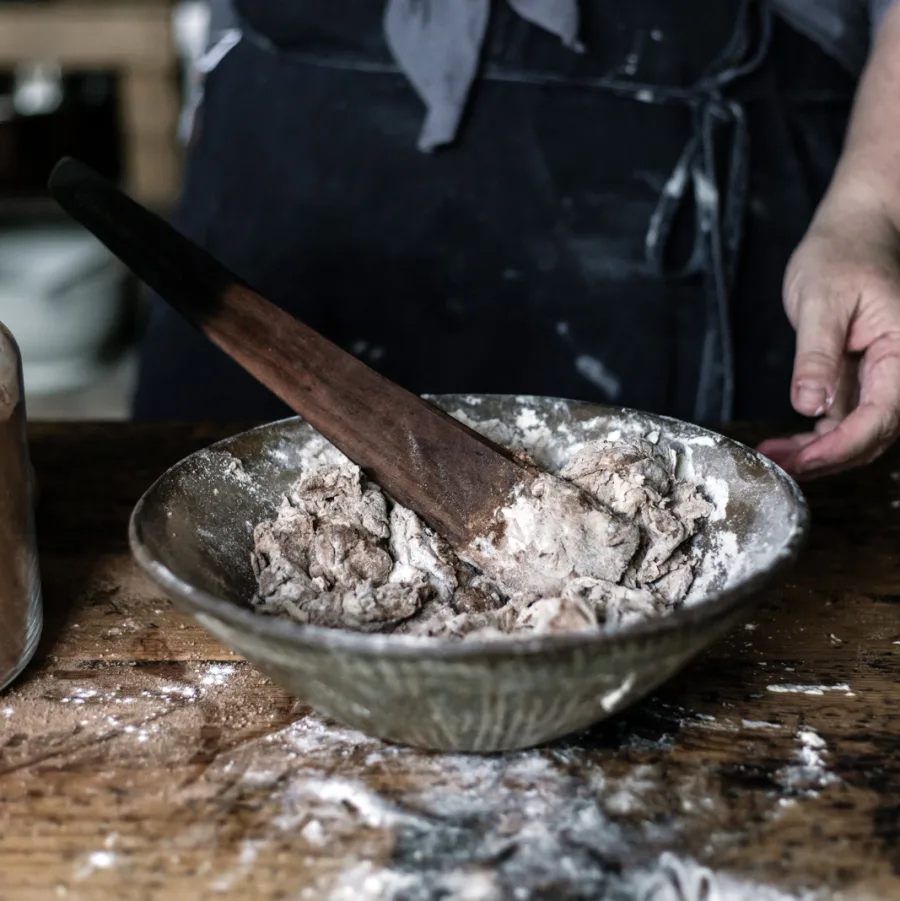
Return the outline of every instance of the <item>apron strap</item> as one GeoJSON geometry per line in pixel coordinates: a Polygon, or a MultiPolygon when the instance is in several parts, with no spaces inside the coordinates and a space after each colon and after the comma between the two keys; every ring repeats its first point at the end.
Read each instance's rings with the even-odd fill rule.
{"type": "Polygon", "coordinates": [[[675,280],[701,275],[704,281],[707,306],[707,328],[703,347],[694,416],[699,421],[728,421],[733,417],[734,389],[733,338],[731,328],[730,304],[749,190],[749,135],[745,109],[739,101],[724,96],[725,89],[733,82],[760,69],[766,58],[771,42],[771,13],[766,0],[742,0],[732,36],[707,73],[683,96],[692,109],[693,131],[664,187],[648,225],[645,241],[646,258],[658,275],[675,280]],[[690,197],[694,198],[694,242],[687,263],[673,267],[666,259],[676,218],[690,197]],[[717,160],[727,159],[724,172],[720,178],[717,160]]]}

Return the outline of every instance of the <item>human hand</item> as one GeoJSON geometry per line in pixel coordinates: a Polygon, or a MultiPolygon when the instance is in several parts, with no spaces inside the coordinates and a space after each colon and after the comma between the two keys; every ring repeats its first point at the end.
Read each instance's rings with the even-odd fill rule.
{"type": "Polygon", "coordinates": [[[872,462],[900,435],[900,233],[885,214],[868,203],[868,208],[822,210],[790,260],[784,280],[784,306],[797,335],[797,348],[791,388],[792,405],[802,415],[818,418],[813,431],[765,441],[757,449],[798,478],[815,478],[872,462]]]}

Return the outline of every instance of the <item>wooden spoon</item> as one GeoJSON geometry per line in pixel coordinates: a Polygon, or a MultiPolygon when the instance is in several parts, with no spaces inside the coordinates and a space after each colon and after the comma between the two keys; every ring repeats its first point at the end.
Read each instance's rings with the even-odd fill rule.
{"type": "Polygon", "coordinates": [[[508,502],[517,487],[526,485],[536,477],[535,470],[426,401],[390,381],[259,295],[202,249],[80,162],[65,158],[56,165],[48,185],[59,205],[89,230],[151,288],[202,331],[212,341],[310,423],[402,505],[408,506],[458,550],[465,549],[483,530],[497,509],[508,502]]]}
{"type": "Polygon", "coordinates": [[[140,278],[191,321],[217,345],[300,414],[398,502],[412,509],[463,557],[481,568],[509,592],[536,592],[552,597],[573,576],[586,576],[618,582],[639,547],[638,527],[620,518],[577,487],[539,470],[377,373],[252,290],[200,248],[81,163],[63,159],[51,174],[50,189],[61,206],[91,231],[140,278]]]}

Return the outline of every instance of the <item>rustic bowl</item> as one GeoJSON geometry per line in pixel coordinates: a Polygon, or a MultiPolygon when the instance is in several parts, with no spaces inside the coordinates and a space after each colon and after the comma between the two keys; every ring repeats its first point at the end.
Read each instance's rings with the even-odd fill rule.
{"type": "Polygon", "coordinates": [[[699,574],[689,602],[671,614],[615,631],[467,642],[359,633],[308,626],[255,613],[247,606],[255,585],[250,563],[253,525],[270,516],[301,471],[300,448],[321,438],[300,418],[273,423],[238,435],[192,455],[168,470],[139,501],[130,520],[130,541],[135,558],[160,587],[216,637],[246,657],[273,680],[326,715],[383,739],[438,750],[487,752],[533,746],[589,726],[625,708],[664,682],[711,642],[747,616],[763,586],[795,560],[808,528],[807,505],[794,482],[766,458],[733,440],[669,418],[557,399],[501,396],[442,396],[434,401],[451,413],[463,413],[472,421],[498,420],[511,424],[514,439],[528,445],[542,463],[563,459],[581,442],[609,435],[659,432],[682,452],[683,460],[719,507],[706,533],[708,565],[699,574]]]}

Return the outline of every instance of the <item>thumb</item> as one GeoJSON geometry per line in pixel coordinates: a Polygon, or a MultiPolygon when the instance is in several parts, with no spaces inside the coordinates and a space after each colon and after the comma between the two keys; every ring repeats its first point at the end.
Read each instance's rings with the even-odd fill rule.
{"type": "Polygon", "coordinates": [[[835,296],[807,300],[799,305],[796,327],[797,331],[797,344],[791,391],[792,404],[799,414],[810,417],[822,416],[829,410],[836,394],[841,374],[851,315],[850,308],[835,296]]]}

